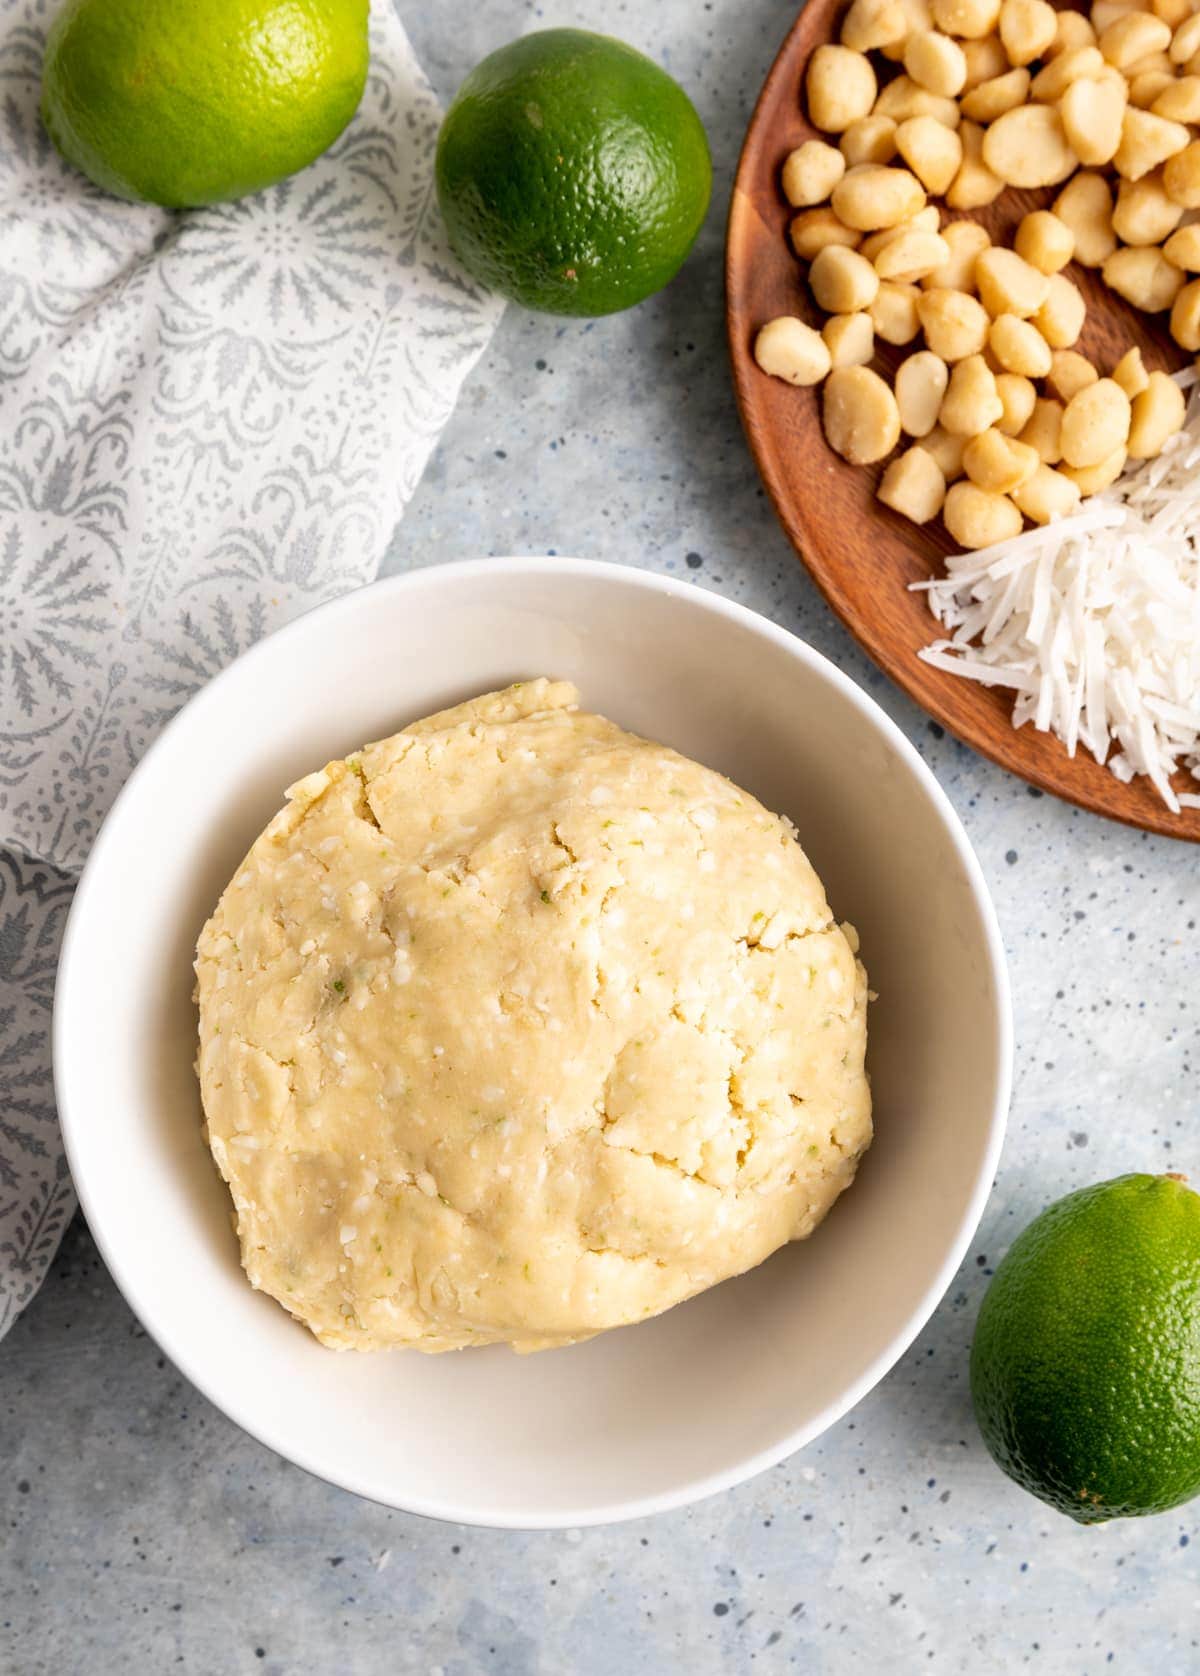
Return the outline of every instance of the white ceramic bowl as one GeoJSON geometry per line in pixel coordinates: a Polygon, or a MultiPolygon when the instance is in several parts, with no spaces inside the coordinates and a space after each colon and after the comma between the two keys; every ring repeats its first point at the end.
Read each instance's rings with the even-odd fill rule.
{"type": "Polygon", "coordinates": [[[1012,1026],[1001,941],[981,873],[951,806],[914,750],[867,695],[783,629],[711,594],[640,570],[562,559],[495,559],[424,570],[341,597],[259,644],[190,702],[136,769],[100,834],[76,896],[63,951],[55,1009],[55,1082],[71,1168],[89,1224],[115,1280],[149,1332],[188,1378],[248,1432],[321,1477],[395,1507],[470,1523],[516,1527],[578,1526],[668,1509],[742,1480],[813,1439],[861,1398],[905,1351],[948,1285],[977,1224],[998,1157],[1009,1094],[1012,1026]],[[500,1347],[442,1356],[332,1354],[242,1277],[228,1199],[200,1136],[191,960],[197,932],[244,852],[300,774],[448,703],[541,672],[573,678],[587,705],[723,771],[794,820],[838,914],[856,923],[877,1000],[869,1018],[877,1137],[852,1188],[811,1240],[655,1320],[558,1352],[521,1358],[500,1347]]]}

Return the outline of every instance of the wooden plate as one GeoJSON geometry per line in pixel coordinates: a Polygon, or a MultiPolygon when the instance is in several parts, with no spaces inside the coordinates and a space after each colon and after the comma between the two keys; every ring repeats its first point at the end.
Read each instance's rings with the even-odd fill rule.
{"type": "MultiPolygon", "coordinates": [[[[809,0],[785,41],[760,94],[742,151],[731,202],[726,251],[727,323],[737,398],[752,451],[786,532],[832,607],[869,654],[917,703],[965,742],[1030,783],[1094,812],[1153,832],[1200,842],[1200,810],[1172,815],[1143,777],[1125,787],[1081,748],[1073,759],[1050,734],[1012,727],[1009,695],[933,669],[916,654],[940,632],[921,594],[910,592],[907,584],[939,572],[952,544],[940,524],[916,527],[880,504],[874,494],[881,468],[850,467],[828,448],[821,431],[818,390],[795,388],[761,373],[751,355],[756,328],[784,312],[821,323],[785,234],[792,212],[779,189],[780,166],[790,150],[814,134],[801,105],[803,73],[812,49],[835,36],[843,0],[809,0]]],[[[1095,273],[1072,264],[1067,271],[1085,292],[1089,312],[1080,347],[1106,371],[1132,342],[1141,345],[1147,365],[1176,369],[1186,359],[1169,338],[1164,317],[1146,318],[1109,291],[1095,273]]],[[[1028,209],[1048,202],[1054,194],[1009,191],[995,204],[975,213],[996,239],[1011,243],[1011,228],[1028,209]]],[[[914,348],[881,344],[875,365],[891,371],[914,348]]]]}

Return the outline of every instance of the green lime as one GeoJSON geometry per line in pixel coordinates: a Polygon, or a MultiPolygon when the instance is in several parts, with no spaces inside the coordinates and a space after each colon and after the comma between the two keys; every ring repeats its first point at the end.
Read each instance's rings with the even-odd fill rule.
{"type": "Polygon", "coordinates": [[[1082,1523],[1160,1512],[1200,1494],[1200,1197],[1178,1177],[1131,1174],[1078,1191],[1056,1202],[1021,1233],[999,1265],[981,1308],[971,1355],[971,1386],[977,1419],[986,1444],[1000,1467],[1027,1490],[1082,1523]]]}
{"type": "Polygon", "coordinates": [[[61,154],[102,188],[120,196],[175,207],[190,207],[235,198],[274,183],[314,161],[346,127],[361,100],[368,65],[367,0],[69,0],[50,27],[43,72],[42,115],[51,138],[61,154]]]}
{"type": "Polygon", "coordinates": [[[491,54],[466,78],[448,111],[440,133],[436,164],[439,200],[451,243],[467,269],[482,283],[533,309],[593,317],[633,306],[662,287],[678,272],[703,223],[711,192],[711,161],[703,126],[687,95],[660,67],[618,40],[577,30],[553,29],[528,35],[491,54]]]}

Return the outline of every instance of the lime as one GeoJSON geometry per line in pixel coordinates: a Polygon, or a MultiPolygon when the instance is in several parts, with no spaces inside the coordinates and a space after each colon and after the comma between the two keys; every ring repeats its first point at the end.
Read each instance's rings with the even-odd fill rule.
{"type": "Polygon", "coordinates": [[[976,1414],[986,1445],[1001,1468],[1030,1492],[1083,1524],[1163,1511],[1200,1494],[1200,1197],[1178,1177],[1131,1174],[1078,1191],[1054,1203],[1020,1235],[999,1265],[981,1309],[971,1355],[971,1385],[976,1414]]]}
{"type": "Polygon", "coordinates": [[[614,39],[573,29],[556,29],[530,34],[491,54],[467,77],[447,113],[439,138],[436,169],[439,200],[451,243],[467,269],[482,283],[533,309],[594,317],[638,303],[670,281],[684,261],[705,218],[711,190],[711,161],[703,127],[687,95],[664,71],[638,52],[614,39]]]}
{"type": "Polygon", "coordinates": [[[51,138],[61,154],[102,188],[122,197],[183,208],[232,199],[274,183],[315,160],[347,126],[363,94],[368,61],[366,0],[69,0],[50,28],[43,71],[42,115],[51,138]]]}

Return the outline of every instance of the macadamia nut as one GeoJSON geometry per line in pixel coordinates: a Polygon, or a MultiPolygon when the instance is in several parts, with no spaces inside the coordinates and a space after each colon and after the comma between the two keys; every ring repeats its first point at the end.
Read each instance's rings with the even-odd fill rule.
{"type": "Polygon", "coordinates": [[[820,333],[797,318],[784,316],[767,323],[757,333],[754,344],[754,358],[762,370],[793,385],[810,386],[821,381],[829,371],[831,363],[829,351],[820,333]]]}
{"type": "Polygon", "coordinates": [[[1019,434],[1019,439],[1034,448],[1044,463],[1054,466],[1061,458],[1061,420],[1064,409],[1062,402],[1046,397],[1039,397],[1025,426],[1019,434]]]}
{"type": "Polygon", "coordinates": [[[1003,0],[999,22],[999,35],[1009,63],[1014,66],[1024,66],[1043,56],[1054,41],[1057,33],[1057,14],[1046,0],[1003,0]]]}
{"type": "Polygon", "coordinates": [[[1098,48],[1108,63],[1120,70],[1127,70],[1149,54],[1162,52],[1170,45],[1172,36],[1171,28],[1151,12],[1131,11],[1115,19],[1098,35],[1098,48]]]}
{"type": "Polygon", "coordinates": [[[862,365],[868,365],[874,356],[874,329],[869,312],[835,315],[825,322],[821,334],[829,351],[832,367],[862,365]]]}
{"type": "Polygon", "coordinates": [[[914,445],[889,464],[879,485],[878,499],[916,524],[924,524],[936,516],[942,507],[946,492],[945,480],[935,460],[922,446],[914,445]]]}
{"type": "Polygon", "coordinates": [[[845,225],[860,231],[870,231],[894,226],[908,219],[925,204],[926,195],[917,178],[908,170],[883,165],[863,164],[850,168],[833,190],[831,201],[834,212],[845,225]]]}
{"type": "Polygon", "coordinates": [[[809,262],[827,245],[838,244],[853,248],[861,242],[861,233],[845,226],[831,208],[825,206],[803,211],[792,219],[789,228],[789,237],[796,255],[809,262]]]}
{"type": "Polygon", "coordinates": [[[922,440],[921,445],[935,460],[947,484],[963,476],[962,457],[966,439],[948,432],[939,425],[922,440]]]}
{"type": "Polygon", "coordinates": [[[1033,323],[1052,350],[1070,349],[1079,339],[1086,317],[1086,303],[1081,290],[1064,274],[1048,275],[1048,285],[1045,301],[1033,316],[1033,323]]]}
{"type": "Polygon", "coordinates": [[[1119,248],[1105,260],[1102,269],[1105,282],[1134,306],[1148,313],[1158,312],[1171,307],[1184,282],[1182,272],[1168,260],[1159,249],[1151,247],[1119,248]]]}
{"type": "Polygon", "coordinates": [[[869,59],[862,53],[840,45],[825,44],[818,47],[810,57],[806,78],[806,92],[809,115],[815,127],[827,132],[840,133],[856,120],[869,114],[875,102],[877,91],[877,79],[869,59]]]}
{"type": "Polygon", "coordinates": [[[1128,441],[1131,419],[1131,404],[1123,389],[1112,378],[1102,378],[1075,394],[1067,404],[1062,418],[1061,443],[1063,457],[1068,466],[1080,468],[1097,466],[1128,441]]]}
{"type": "Polygon", "coordinates": [[[1027,104],[1007,112],[992,123],[984,134],[982,154],[984,164],[1006,184],[1024,188],[1035,188],[1056,184],[1064,180],[1076,169],[1079,161],[1068,142],[1061,116],[1056,106],[1027,104]]]}
{"type": "Polygon", "coordinates": [[[1071,349],[1053,350],[1051,370],[1046,379],[1047,387],[1055,397],[1065,405],[1080,391],[1095,383],[1099,376],[1097,369],[1085,356],[1071,349]]]}
{"type": "Polygon", "coordinates": [[[842,134],[839,141],[839,149],[846,165],[850,167],[866,163],[886,164],[896,155],[897,124],[892,118],[874,113],[853,122],[842,134]]]}
{"type": "Polygon", "coordinates": [[[1117,241],[1112,228],[1112,196],[1107,180],[1093,171],[1080,171],[1069,180],[1054,202],[1052,211],[1070,230],[1074,239],[1074,259],[1088,267],[1100,267],[1116,249],[1117,241]]]}
{"type": "Polygon", "coordinates": [[[1056,54],[1033,79],[1030,90],[1033,100],[1051,104],[1058,102],[1073,81],[1084,78],[1096,78],[1102,76],[1106,68],[1105,60],[1094,44],[1086,44],[1056,54]]]}
{"type": "Polygon", "coordinates": [[[879,277],[874,267],[861,254],[844,246],[834,244],[822,249],[814,259],[809,271],[809,284],[813,295],[820,307],[830,314],[849,314],[867,309],[874,300],[879,288],[879,277]]]}
{"type": "Polygon", "coordinates": [[[864,53],[904,41],[909,31],[908,15],[898,0],[853,0],[842,24],[840,37],[843,45],[859,53],[864,53]]]}
{"type": "Polygon", "coordinates": [[[976,261],[975,277],[980,299],[989,314],[994,317],[1003,313],[1013,314],[1023,319],[1035,315],[1047,298],[1050,285],[1049,277],[1031,265],[1014,251],[994,246],[980,253],[976,261]]]}
{"type": "Polygon", "coordinates": [[[914,284],[904,282],[882,281],[876,298],[869,310],[876,336],[893,345],[904,345],[917,336],[920,326],[917,305],[920,293],[914,284]]]}
{"type": "Polygon", "coordinates": [[[1027,480],[1012,491],[1012,499],[1022,514],[1036,524],[1043,525],[1068,516],[1078,509],[1081,497],[1078,485],[1042,461],[1027,480]]]}
{"type": "Polygon", "coordinates": [[[1024,216],[1017,229],[1014,244],[1017,254],[1047,276],[1056,273],[1070,261],[1074,251],[1074,234],[1066,224],[1051,211],[1037,210],[1024,216]]]}
{"type": "Polygon", "coordinates": [[[961,140],[956,132],[930,116],[914,117],[899,125],[896,131],[896,145],[900,154],[927,192],[938,195],[945,192],[957,174],[962,162],[963,153],[961,140]]]}
{"type": "Polygon", "coordinates": [[[1052,359],[1051,348],[1035,325],[1030,321],[1011,314],[1001,314],[992,321],[989,333],[989,345],[996,360],[1004,370],[1030,378],[1044,377],[1050,370],[1052,359]]]}
{"type": "Polygon", "coordinates": [[[977,299],[962,292],[934,287],[919,293],[916,305],[918,317],[929,349],[944,361],[955,362],[980,353],[986,343],[990,322],[987,311],[977,299]]]}
{"type": "Polygon", "coordinates": [[[1158,457],[1170,436],[1182,429],[1186,406],[1184,395],[1177,384],[1166,373],[1156,370],[1149,374],[1146,388],[1134,397],[1131,404],[1131,420],[1128,439],[1128,452],[1135,460],[1158,457]]]}
{"type": "Polygon", "coordinates": [[[1150,108],[1154,114],[1178,122],[1192,124],[1200,122],[1200,75],[1190,74],[1177,78],[1172,77],[1158,94],[1150,108]]]}
{"type": "Polygon", "coordinates": [[[967,68],[967,76],[964,86],[964,92],[968,92],[980,84],[1005,73],[1011,65],[998,34],[992,34],[985,37],[962,41],[962,46],[967,68]]]}
{"type": "Polygon", "coordinates": [[[1168,160],[1163,168],[1162,183],[1168,197],[1183,209],[1200,209],[1200,141],[1192,141],[1168,160]]]}
{"type": "Polygon", "coordinates": [[[1079,12],[1068,9],[1057,13],[1055,40],[1044,55],[1049,60],[1078,50],[1083,47],[1096,45],[1096,32],[1086,16],[1079,12]]]}
{"type": "Polygon", "coordinates": [[[935,24],[947,34],[967,39],[984,37],[996,29],[1001,13],[1001,0],[930,0],[930,8],[935,24]]]}
{"type": "Polygon", "coordinates": [[[1076,158],[1086,166],[1106,165],[1114,157],[1122,139],[1124,114],[1128,101],[1128,86],[1120,75],[1097,78],[1080,78],[1066,87],[1058,106],[1066,141],[1076,158]]]}
{"type": "Polygon", "coordinates": [[[956,129],[962,120],[956,100],[935,94],[921,87],[906,75],[900,75],[886,85],[880,94],[874,108],[874,114],[890,117],[898,123],[922,115],[930,115],[956,129]]]}
{"type": "Polygon", "coordinates": [[[902,362],[896,373],[894,390],[902,428],[910,436],[923,439],[934,428],[949,381],[949,368],[945,362],[928,350],[915,352],[902,362]]]}
{"type": "Polygon", "coordinates": [[[974,293],[976,288],[974,274],[975,263],[979,254],[990,246],[990,239],[986,230],[976,222],[969,220],[957,220],[943,225],[939,233],[949,250],[948,259],[921,282],[927,288],[939,288],[974,293]]]}
{"type": "Polygon", "coordinates": [[[1082,496],[1091,496],[1110,486],[1120,476],[1127,458],[1127,449],[1123,444],[1103,460],[1090,467],[1074,467],[1064,464],[1059,468],[1062,474],[1075,484],[1082,496]]]}
{"type": "Polygon", "coordinates": [[[995,428],[990,428],[969,441],[964,447],[963,462],[965,473],[976,486],[1001,494],[1009,494],[1030,478],[1041,463],[1035,450],[995,428]]]}
{"type": "Polygon", "coordinates": [[[890,242],[876,258],[875,265],[880,278],[901,281],[916,281],[927,275],[946,260],[948,248],[938,234],[918,231],[902,232],[900,237],[890,242]]]}
{"type": "Polygon", "coordinates": [[[943,428],[957,435],[974,436],[993,426],[1003,413],[1003,405],[996,390],[995,377],[981,355],[972,355],[953,366],[938,418],[943,428]]]}
{"type": "Polygon", "coordinates": [[[809,140],[790,153],[784,164],[782,172],[782,184],[785,196],[793,206],[800,207],[824,203],[845,170],[845,159],[837,149],[818,140],[809,140]]]}
{"type": "Polygon", "coordinates": [[[1161,168],[1135,181],[1124,180],[1120,183],[1112,219],[1113,230],[1124,244],[1136,246],[1160,243],[1170,235],[1182,217],[1184,209],[1172,200],[1164,186],[1164,172],[1161,168]]]}
{"type": "Polygon", "coordinates": [[[1172,306],[1170,324],[1172,336],[1181,347],[1193,353],[1200,349],[1200,279],[1193,279],[1179,291],[1172,306]]]}
{"type": "Polygon", "coordinates": [[[995,374],[996,387],[1003,409],[1002,415],[996,422],[996,428],[1010,436],[1019,436],[1032,414],[1037,397],[1036,388],[1029,378],[1008,372],[995,374]]]}
{"type": "Polygon", "coordinates": [[[1192,272],[1200,272],[1200,224],[1193,223],[1180,228],[1168,238],[1162,248],[1163,255],[1171,264],[1181,269],[1192,272]]]}
{"type": "Polygon", "coordinates": [[[881,377],[865,366],[837,368],[831,372],[823,387],[823,423],[826,437],[834,451],[852,464],[868,464],[883,458],[892,451],[900,437],[900,421],[896,401],[892,391],[881,377]]]}
{"type": "Polygon", "coordinates": [[[943,517],[947,530],[959,546],[965,549],[978,549],[1014,538],[1022,529],[1021,513],[1009,498],[983,489],[970,482],[956,482],[948,490],[943,510],[943,517]]]}
{"type": "Polygon", "coordinates": [[[963,159],[958,172],[946,193],[946,203],[949,208],[966,211],[984,206],[994,201],[1004,189],[1004,184],[983,161],[982,151],[984,131],[977,123],[964,121],[958,133],[963,149],[963,159]]]}
{"type": "Polygon", "coordinates": [[[1144,365],[1140,348],[1134,345],[1121,358],[1113,369],[1111,376],[1115,382],[1119,384],[1132,403],[1135,396],[1148,387],[1149,379],[1144,365]]]}
{"type": "Polygon", "coordinates": [[[903,61],[906,72],[918,85],[939,96],[953,98],[961,92],[966,79],[966,61],[960,44],[937,29],[911,34],[905,43],[903,61]]]}
{"type": "Polygon", "coordinates": [[[1113,158],[1115,169],[1126,179],[1137,180],[1186,147],[1190,140],[1190,131],[1186,126],[1128,105],[1122,118],[1121,140],[1113,158]]]}
{"type": "Polygon", "coordinates": [[[960,107],[963,116],[986,126],[1027,101],[1031,79],[1027,69],[1015,68],[980,83],[962,98],[960,107]]]}

